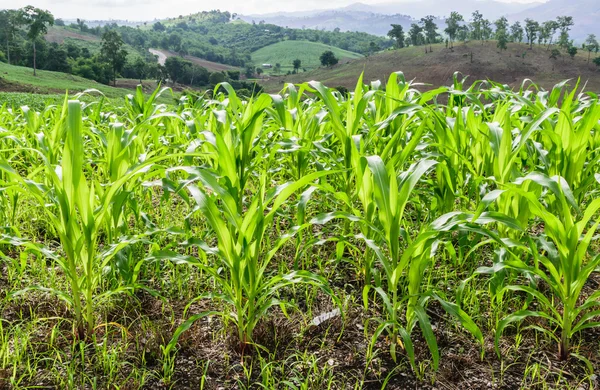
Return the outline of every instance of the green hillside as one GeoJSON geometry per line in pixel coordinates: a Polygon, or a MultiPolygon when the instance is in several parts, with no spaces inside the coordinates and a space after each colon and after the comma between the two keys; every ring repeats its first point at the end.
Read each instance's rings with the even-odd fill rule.
{"type": "Polygon", "coordinates": [[[260,66],[261,64],[268,63],[274,65],[280,62],[283,74],[293,69],[292,62],[296,59],[302,60],[302,68],[309,70],[314,69],[320,66],[320,62],[319,57],[324,51],[331,50],[342,63],[347,62],[348,60],[360,58],[362,55],[324,44],[315,42],[303,41],[286,40],[262,48],[252,53],[252,59],[255,65],[260,66]]]}
{"type": "Polygon", "coordinates": [[[38,70],[37,76],[33,77],[33,71],[31,68],[9,65],[4,63],[0,63],[0,91],[15,92],[28,92],[41,94],[64,93],[65,89],[71,92],[78,92],[90,89],[98,89],[108,97],[121,97],[131,91],[121,88],[115,88],[84,78],[60,72],[46,71],[38,70]]]}

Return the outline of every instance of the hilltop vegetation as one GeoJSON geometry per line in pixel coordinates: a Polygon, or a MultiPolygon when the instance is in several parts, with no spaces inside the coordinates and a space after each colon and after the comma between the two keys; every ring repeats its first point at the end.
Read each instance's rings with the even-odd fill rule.
{"type": "MultiPolygon", "coordinates": [[[[473,80],[480,79],[491,79],[517,88],[524,79],[528,78],[548,89],[563,80],[570,79],[574,82],[580,77],[589,90],[600,92],[600,68],[592,62],[588,62],[588,52],[580,52],[573,58],[564,53],[555,59],[550,58],[553,49],[548,49],[544,46],[534,46],[533,50],[529,50],[526,44],[509,43],[506,50],[498,50],[496,41],[457,43],[453,50],[447,49],[444,44],[431,45],[432,52],[427,52],[430,46],[413,46],[397,50],[383,52],[372,56],[355,60],[329,68],[320,68],[309,72],[272,78],[263,83],[267,91],[279,91],[285,83],[299,83],[311,80],[321,80],[328,85],[352,88],[357,77],[364,72],[366,81],[384,79],[393,72],[402,71],[408,79],[413,79],[417,82],[433,85],[446,85],[452,82],[453,72],[458,71],[473,80]]],[[[420,89],[432,88],[424,86],[420,89]]]]}

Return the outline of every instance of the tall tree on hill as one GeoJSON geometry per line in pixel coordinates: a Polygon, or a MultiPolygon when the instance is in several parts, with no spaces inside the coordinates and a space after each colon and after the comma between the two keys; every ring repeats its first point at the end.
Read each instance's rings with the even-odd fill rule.
{"type": "Polygon", "coordinates": [[[76,21],[77,25],[81,32],[85,32],[84,31],[87,27],[84,20],[77,18],[76,21]]]}
{"type": "Polygon", "coordinates": [[[470,29],[469,25],[465,24],[459,26],[457,30],[456,39],[464,42],[462,43],[465,43],[469,38],[471,32],[470,29]]]}
{"type": "Polygon", "coordinates": [[[114,30],[108,30],[102,35],[101,52],[102,57],[110,64],[112,72],[112,79],[115,86],[116,86],[116,79],[117,73],[121,71],[126,62],[127,51],[123,49],[124,42],[120,34],[114,30]]]}
{"type": "Polygon", "coordinates": [[[8,63],[11,64],[11,59],[10,55],[11,51],[11,47],[14,37],[20,26],[21,21],[20,19],[19,12],[15,10],[0,10],[0,33],[4,42],[5,42],[7,58],[8,63]]]}
{"type": "Polygon", "coordinates": [[[530,49],[531,50],[537,34],[540,28],[540,26],[538,22],[528,18],[525,21],[525,32],[529,43],[530,49]]]}
{"type": "Polygon", "coordinates": [[[496,33],[497,47],[503,50],[507,50],[508,35],[507,31],[508,27],[508,21],[506,17],[502,17],[494,23],[496,27],[496,33]]]}
{"type": "Polygon", "coordinates": [[[423,35],[422,37],[423,28],[414,22],[412,25],[411,23],[411,28],[409,31],[409,37],[412,45],[415,46],[421,45],[423,41],[423,35]]]}
{"type": "Polygon", "coordinates": [[[557,19],[558,27],[561,31],[559,39],[559,46],[567,50],[571,47],[571,43],[569,37],[569,32],[571,28],[574,24],[573,17],[569,16],[559,16],[557,19]]]}
{"type": "Polygon", "coordinates": [[[489,20],[485,19],[483,20],[482,21],[482,45],[484,41],[488,41],[492,36],[493,35],[492,24],[489,20]]]}
{"type": "Polygon", "coordinates": [[[544,35],[547,36],[548,42],[547,50],[547,52],[552,44],[553,39],[559,27],[558,22],[553,20],[543,22],[542,26],[542,30],[544,35]]]}
{"type": "Polygon", "coordinates": [[[524,30],[519,21],[517,21],[510,27],[512,40],[517,43],[521,43],[523,39],[524,30]]]}
{"type": "Polygon", "coordinates": [[[300,59],[296,59],[292,62],[294,73],[298,73],[299,68],[300,70],[301,65],[301,61],[300,59]]]}
{"type": "Polygon", "coordinates": [[[36,61],[36,57],[37,53],[36,48],[36,40],[41,36],[47,34],[48,26],[52,26],[54,23],[54,16],[49,12],[29,5],[20,10],[20,16],[21,24],[27,27],[27,37],[31,40],[33,49],[33,75],[36,76],[36,70],[37,66],[36,61]]]}
{"type": "Polygon", "coordinates": [[[429,15],[420,20],[420,22],[423,26],[423,29],[425,33],[426,39],[430,46],[430,50],[432,44],[437,42],[438,35],[437,30],[438,26],[435,22],[435,16],[429,15]]]}
{"type": "Polygon", "coordinates": [[[332,51],[328,50],[328,51],[323,52],[320,57],[320,61],[323,66],[330,67],[338,63],[338,58],[336,58],[334,53],[332,51]]]}
{"type": "Polygon", "coordinates": [[[595,34],[589,34],[585,42],[584,46],[587,51],[588,51],[588,64],[590,61],[592,51],[593,52],[598,52],[600,46],[595,34]]]}
{"type": "Polygon", "coordinates": [[[472,38],[475,40],[483,40],[482,27],[483,29],[483,16],[477,9],[476,11],[472,13],[472,19],[471,23],[472,33],[472,38]]]}
{"type": "Polygon", "coordinates": [[[401,25],[397,24],[391,24],[392,29],[388,32],[387,36],[391,39],[393,39],[396,43],[396,47],[399,48],[403,48],[405,39],[403,28],[401,25]]]}
{"type": "Polygon", "coordinates": [[[143,84],[142,80],[146,77],[146,75],[148,68],[146,64],[146,62],[142,57],[138,57],[134,63],[133,66],[138,76],[140,84],[143,84]]]}
{"type": "Polygon", "coordinates": [[[450,16],[446,20],[447,28],[443,31],[445,31],[449,38],[450,43],[450,47],[453,48],[453,43],[459,30],[460,26],[460,22],[464,21],[463,16],[457,12],[453,11],[450,16]]]}

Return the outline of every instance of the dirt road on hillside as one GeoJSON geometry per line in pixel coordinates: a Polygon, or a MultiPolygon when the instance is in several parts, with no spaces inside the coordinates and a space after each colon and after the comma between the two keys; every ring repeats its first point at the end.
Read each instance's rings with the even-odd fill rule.
{"type": "Polygon", "coordinates": [[[158,50],[152,49],[148,49],[150,53],[158,57],[158,63],[163,66],[165,65],[165,60],[166,62],[167,57],[164,53],[158,50]]]}

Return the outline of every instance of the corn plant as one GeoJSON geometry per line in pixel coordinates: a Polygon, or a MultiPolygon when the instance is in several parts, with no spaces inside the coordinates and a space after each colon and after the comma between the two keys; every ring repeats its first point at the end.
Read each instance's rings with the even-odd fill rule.
{"type": "MultiPolygon", "coordinates": [[[[212,299],[220,301],[229,307],[218,314],[232,321],[236,326],[242,353],[253,340],[253,330],[272,306],[289,304],[277,297],[280,290],[292,284],[304,283],[317,286],[336,300],[325,279],[315,274],[305,271],[296,271],[283,275],[269,275],[268,267],[277,254],[280,247],[293,237],[296,232],[310,225],[306,224],[296,228],[280,238],[270,238],[269,233],[276,216],[288,198],[317,179],[331,173],[322,171],[306,175],[302,179],[269,189],[266,172],[261,173],[258,187],[251,202],[243,209],[237,208],[242,194],[226,186],[227,178],[220,179],[216,172],[204,169],[185,168],[190,175],[186,182],[199,181],[201,185],[186,184],[192,199],[182,194],[183,198],[195,204],[194,210],[200,211],[216,236],[217,247],[213,248],[201,243],[200,247],[206,254],[216,256],[218,263],[214,266],[209,266],[201,259],[177,254],[170,251],[161,251],[154,254],[152,259],[166,259],[199,267],[209,274],[220,291],[203,295],[196,299],[212,299]],[[223,268],[224,274],[218,271],[223,268]]],[[[181,333],[187,329],[198,319],[217,312],[194,314],[179,327],[165,350],[167,354],[174,348],[181,333]]]]}
{"type": "Polygon", "coordinates": [[[513,192],[527,201],[533,214],[543,222],[544,236],[530,238],[527,248],[531,260],[526,262],[515,256],[510,257],[493,267],[493,271],[487,268],[479,269],[481,273],[498,272],[505,268],[517,270],[538,279],[553,293],[549,298],[538,285],[508,285],[502,290],[521,291],[530,295],[546,310],[533,310],[526,308],[508,316],[499,323],[496,335],[496,348],[505,327],[511,323],[521,321],[528,317],[538,317],[547,321],[552,327],[561,330],[558,336],[552,330],[539,326],[532,327],[546,334],[558,342],[558,353],[561,360],[569,358],[572,337],[582,330],[600,325],[594,318],[600,316],[600,293],[596,292],[582,299],[582,290],[592,273],[597,271],[600,261],[600,256],[588,252],[600,221],[595,215],[600,209],[600,199],[594,199],[581,211],[570,188],[564,178],[557,176],[551,178],[539,173],[532,173],[517,181],[516,185],[506,190],[513,192]],[[548,190],[547,202],[555,204],[556,215],[548,210],[545,204],[532,192],[522,189],[525,182],[532,182],[548,190]]]}
{"type": "Polygon", "coordinates": [[[126,289],[120,288],[114,291],[95,294],[102,280],[102,270],[124,245],[109,246],[106,250],[99,247],[98,238],[106,220],[109,216],[110,205],[120,197],[125,183],[147,173],[156,160],[150,160],[131,168],[107,184],[100,195],[95,191],[95,179],[86,177],[84,138],[80,101],[68,101],[68,110],[62,110],[66,114],[64,131],[59,127],[55,127],[55,131],[61,131],[65,138],[59,153],[55,150],[50,151],[43,148],[36,151],[44,162],[44,182],[36,182],[12,168],[8,161],[1,161],[0,168],[11,178],[8,187],[19,190],[25,195],[30,196],[45,213],[51,226],[60,240],[62,253],[56,253],[40,245],[18,237],[3,236],[3,242],[13,245],[20,245],[37,254],[54,260],[63,270],[69,283],[70,291],[62,291],[36,286],[16,292],[20,294],[32,289],[39,289],[53,293],[63,300],[74,312],[74,328],[79,339],[85,339],[93,333],[95,327],[96,315],[94,308],[96,300],[104,299],[107,295],[126,289]],[[56,156],[60,156],[60,165],[52,164],[56,156]]]}

